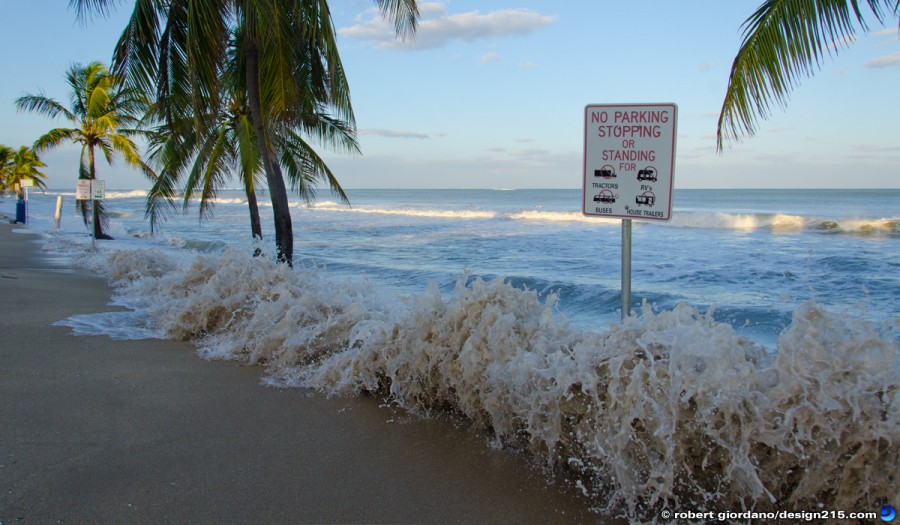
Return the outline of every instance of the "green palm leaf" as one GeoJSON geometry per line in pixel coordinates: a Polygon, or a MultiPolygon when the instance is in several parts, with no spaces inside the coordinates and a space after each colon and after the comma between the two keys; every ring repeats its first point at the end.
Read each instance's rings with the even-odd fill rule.
{"type": "MultiPolygon", "coordinates": [[[[113,70],[125,78],[129,86],[154,96],[154,107],[147,120],[160,124],[152,141],[151,158],[161,171],[148,198],[148,214],[154,222],[184,177],[186,194],[201,184],[201,214],[206,210],[206,201],[237,167],[246,189],[254,227],[256,177],[265,172],[275,219],[277,258],[291,263],[294,239],[282,165],[295,189],[306,199],[315,194],[315,183],[325,182],[346,201],[346,196],[334,175],[307,142],[308,138],[340,151],[359,152],[348,82],[339,56],[335,31],[327,0],[138,0],[115,51],[113,70]],[[236,100],[239,107],[227,107],[236,100]]],[[[417,0],[375,0],[383,15],[393,20],[397,34],[405,38],[413,35],[418,15],[417,0]]],[[[82,19],[89,12],[107,14],[116,0],[70,0],[82,19]]]]}
{"type": "MultiPolygon", "coordinates": [[[[727,89],[717,126],[717,147],[721,152],[724,142],[755,134],[759,118],[767,119],[774,107],[785,108],[791,90],[797,86],[801,78],[811,76],[820,68],[823,58],[836,54],[839,48],[853,39],[858,27],[867,32],[868,28],[858,0],[766,0],[743,25],[744,39],[732,66],[727,89]]],[[[866,0],[866,4],[879,22],[883,22],[887,12],[897,14],[900,7],[900,0],[866,0]]]]}
{"type": "Polygon", "coordinates": [[[17,110],[37,113],[54,119],[61,116],[72,122],[78,122],[78,117],[66,108],[56,101],[41,94],[39,95],[25,95],[16,99],[16,104],[17,110]]]}
{"type": "MultiPolygon", "coordinates": [[[[128,136],[135,131],[122,128],[122,124],[134,124],[138,122],[147,106],[142,97],[134,90],[123,86],[119,78],[113,75],[99,61],[83,66],[74,63],[66,72],[66,81],[70,88],[68,108],[57,102],[42,95],[25,95],[16,100],[16,105],[20,110],[33,111],[52,118],[63,116],[78,127],[74,128],[54,128],[37,139],[33,147],[37,152],[57,147],[66,141],[82,145],[79,173],[79,179],[92,179],[96,178],[95,150],[99,148],[108,164],[112,163],[116,154],[121,154],[128,164],[139,169],[153,181],[156,177],[151,168],[142,161],[135,145],[128,136]]],[[[93,231],[96,238],[106,238],[103,229],[109,224],[103,203],[99,201],[76,201],[87,225],[89,216],[93,214],[93,231]]],[[[92,2],[93,6],[108,5],[103,2],[92,2]]]]}

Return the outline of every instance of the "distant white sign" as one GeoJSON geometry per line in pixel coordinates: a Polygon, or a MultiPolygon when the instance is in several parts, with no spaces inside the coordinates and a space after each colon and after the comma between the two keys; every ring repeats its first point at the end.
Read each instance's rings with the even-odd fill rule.
{"type": "Polygon", "coordinates": [[[105,198],[105,181],[99,180],[79,179],[76,183],[76,200],[101,200],[105,198]]]}
{"type": "Polygon", "coordinates": [[[105,181],[101,180],[91,180],[91,189],[92,199],[97,200],[101,200],[105,198],[105,181]]]}
{"type": "Polygon", "coordinates": [[[24,188],[29,188],[34,186],[34,182],[33,179],[23,179],[25,178],[21,179],[21,186],[24,188]]]}
{"type": "Polygon", "coordinates": [[[76,183],[76,200],[91,200],[91,181],[86,179],[79,179],[76,183]]]}
{"type": "Polygon", "coordinates": [[[663,104],[626,104],[586,105],[585,110],[585,122],[583,214],[587,216],[609,217],[627,219],[668,221],[671,216],[676,133],[677,106],[673,103],[663,104]]]}

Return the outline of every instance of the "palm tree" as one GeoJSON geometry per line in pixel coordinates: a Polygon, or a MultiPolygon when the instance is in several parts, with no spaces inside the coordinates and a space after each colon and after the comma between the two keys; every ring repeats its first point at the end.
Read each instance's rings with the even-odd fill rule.
{"type": "MultiPolygon", "coordinates": [[[[717,129],[717,148],[721,151],[725,140],[755,135],[757,118],[767,118],[773,105],[785,108],[789,94],[801,76],[811,77],[824,56],[834,54],[841,45],[851,41],[858,27],[865,31],[869,30],[858,0],[766,0],[743,25],[744,39],[733,63],[717,129]]],[[[896,16],[900,10],[900,0],[866,0],[870,11],[879,22],[884,23],[887,12],[896,16]]]]}
{"type": "MultiPolygon", "coordinates": [[[[224,85],[231,86],[227,101],[217,112],[200,116],[202,134],[196,132],[194,116],[164,123],[156,130],[152,157],[161,167],[159,177],[148,195],[147,213],[154,224],[164,217],[165,211],[174,209],[174,199],[179,180],[187,174],[183,192],[185,210],[192,196],[199,193],[201,220],[211,211],[214,197],[224,183],[236,174],[243,184],[250,212],[252,236],[261,240],[262,233],[255,193],[262,167],[259,145],[246,101],[245,76],[241,71],[243,54],[239,47],[240,39],[234,38],[230,46],[229,59],[221,78],[224,85]]],[[[299,125],[291,127],[282,122],[275,129],[275,151],[280,152],[280,164],[285,167],[288,179],[303,199],[310,203],[315,196],[315,183],[323,181],[345,202],[350,202],[334,175],[303,136],[311,137],[333,148],[359,152],[353,127],[342,120],[333,118],[315,105],[299,115],[299,125]]]]}
{"type": "MultiPolygon", "coordinates": [[[[293,127],[312,103],[324,104],[341,120],[352,122],[349,92],[337,48],[327,0],[136,0],[132,17],[119,42],[114,57],[115,71],[125,75],[133,85],[149,92],[155,89],[158,101],[171,120],[193,114],[198,133],[202,133],[203,123],[199,116],[220,105],[222,95],[218,75],[226,61],[228,28],[236,28],[243,56],[248,105],[272,202],[278,260],[291,264],[293,256],[293,234],[286,187],[278,157],[276,129],[281,126],[293,127]],[[310,97],[310,79],[318,92],[310,97]]],[[[399,36],[414,33],[418,13],[416,0],[375,0],[383,14],[392,18],[399,36]]],[[[115,0],[70,0],[81,18],[88,11],[104,13],[113,7],[115,0]]]]}
{"type": "Polygon", "coordinates": [[[11,170],[12,161],[14,154],[14,150],[8,146],[0,144],[0,193],[7,191],[8,187],[7,179],[11,170]]]}
{"type": "MultiPolygon", "coordinates": [[[[33,147],[36,152],[46,151],[67,142],[81,144],[82,148],[78,179],[96,179],[95,155],[98,149],[110,165],[115,154],[120,154],[129,165],[140,170],[151,179],[155,178],[153,171],[143,162],[135,144],[129,137],[137,132],[129,127],[138,123],[138,115],[143,115],[146,105],[145,99],[134,89],[126,87],[99,62],[94,62],[84,67],[78,64],[72,65],[67,72],[66,79],[71,90],[69,108],[43,94],[35,95],[28,94],[17,99],[16,106],[21,111],[32,111],[53,118],[63,117],[75,127],[68,128],[54,128],[36,140],[33,147]]],[[[76,201],[86,225],[92,210],[94,236],[98,239],[110,239],[102,230],[108,223],[102,201],[76,201]]]]}
{"type": "Polygon", "coordinates": [[[0,169],[2,169],[2,177],[0,177],[0,190],[9,190],[16,189],[19,199],[24,199],[24,191],[23,180],[32,180],[33,186],[42,190],[46,190],[45,174],[37,168],[47,167],[32,149],[26,146],[22,146],[15,151],[6,146],[0,146],[0,169]]]}
{"type": "Polygon", "coordinates": [[[186,211],[193,196],[197,194],[199,186],[201,221],[211,215],[216,196],[222,185],[234,175],[242,182],[248,202],[252,237],[257,240],[262,238],[261,224],[255,191],[260,167],[257,143],[245,108],[233,99],[222,112],[203,116],[204,123],[202,135],[196,132],[192,117],[161,124],[151,133],[150,150],[150,160],[160,166],[158,178],[148,193],[146,212],[153,229],[167,217],[168,213],[176,209],[175,201],[178,194],[183,193],[183,206],[186,211]],[[178,189],[186,175],[183,190],[178,189]]]}

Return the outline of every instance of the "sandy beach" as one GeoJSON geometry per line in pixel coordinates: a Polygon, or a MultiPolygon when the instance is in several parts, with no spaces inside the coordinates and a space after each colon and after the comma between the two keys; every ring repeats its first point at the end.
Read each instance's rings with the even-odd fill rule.
{"type": "Polygon", "coordinates": [[[277,389],[259,385],[261,369],[200,359],[188,343],[156,340],[116,341],[106,337],[73,337],[70,328],[52,324],[75,314],[114,310],[108,303],[111,291],[102,279],[73,267],[70,262],[42,253],[36,235],[20,233],[4,221],[0,226],[0,472],[0,523],[582,523],[600,520],[588,511],[589,504],[557,486],[548,486],[544,475],[531,468],[527,458],[491,449],[486,438],[442,420],[424,420],[384,406],[373,398],[329,399],[302,389],[277,389]]]}

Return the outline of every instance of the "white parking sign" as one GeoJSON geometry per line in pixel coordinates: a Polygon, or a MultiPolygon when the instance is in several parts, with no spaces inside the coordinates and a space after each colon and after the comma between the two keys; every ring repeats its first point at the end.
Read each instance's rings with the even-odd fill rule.
{"type": "Polygon", "coordinates": [[[105,198],[105,180],[78,179],[76,183],[76,200],[101,200],[105,198]]]}
{"type": "Polygon", "coordinates": [[[671,215],[676,134],[677,106],[673,103],[663,104],[598,104],[585,106],[584,137],[584,172],[583,215],[643,220],[669,220],[671,215]]]}
{"type": "Polygon", "coordinates": [[[93,200],[101,200],[105,198],[105,180],[91,180],[91,192],[93,200]]]}

